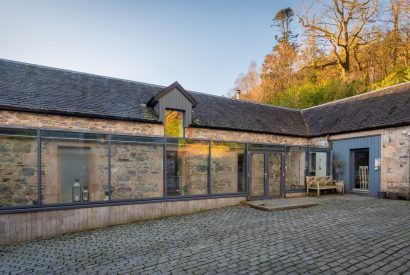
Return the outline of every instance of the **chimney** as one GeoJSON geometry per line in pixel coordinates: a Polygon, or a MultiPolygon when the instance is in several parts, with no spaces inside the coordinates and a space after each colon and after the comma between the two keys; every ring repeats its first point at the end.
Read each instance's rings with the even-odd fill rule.
{"type": "Polygon", "coordinates": [[[239,100],[240,99],[241,91],[242,90],[238,89],[236,91],[236,99],[239,100]]]}

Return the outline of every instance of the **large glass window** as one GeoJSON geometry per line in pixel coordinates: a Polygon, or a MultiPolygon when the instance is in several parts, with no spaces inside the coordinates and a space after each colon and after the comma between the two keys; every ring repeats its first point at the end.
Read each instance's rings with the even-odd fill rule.
{"type": "Polygon", "coordinates": [[[125,136],[112,136],[111,147],[111,171],[112,199],[115,200],[136,199],[140,198],[163,197],[163,144],[151,142],[140,138],[125,136]]]}
{"type": "Polygon", "coordinates": [[[37,150],[36,131],[24,130],[5,130],[0,130],[0,207],[27,206],[38,205],[37,150]]]}
{"type": "Polygon", "coordinates": [[[182,111],[170,110],[166,110],[165,113],[165,120],[164,124],[165,130],[165,136],[170,137],[183,137],[184,135],[184,124],[183,122],[184,114],[182,111]]]}
{"type": "Polygon", "coordinates": [[[108,176],[108,144],[106,135],[102,135],[83,133],[74,133],[54,131],[42,131],[41,139],[42,173],[42,191],[44,203],[49,204],[84,203],[91,201],[101,201],[109,199],[108,176]]]}
{"type": "Polygon", "coordinates": [[[245,149],[244,145],[239,143],[217,142],[211,142],[211,193],[229,193],[244,192],[244,174],[245,149]]]}
{"type": "Polygon", "coordinates": [[[166,161],[167,189],[167,196],[184,195],[194,195],[207,194],[208,167],[209,147],[209,143],[206,141],[196,141],[181,139],[174,139],[170,140],[167,140],[166,161]]]}
{"type": "Polygon", "coordinates": [[[286,189],[290,190],[305,189],[305,177],[307,174],[307,167],[306,152],[303,147],[299,149],[293,149],[287,150],[286,155],[285,179],[286,189]]]}

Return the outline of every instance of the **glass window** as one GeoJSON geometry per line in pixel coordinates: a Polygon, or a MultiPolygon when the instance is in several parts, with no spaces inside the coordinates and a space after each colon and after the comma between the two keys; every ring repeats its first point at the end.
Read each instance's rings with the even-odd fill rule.
{"type": "Polygon", "coordinates": [[[45,205],[48,204],[85,203],[89,201],[101,201],[109,199],[108,180],[108,144],[106,135],[102,135],[83,133],[75,133],[51,131],[42,131],[41,145],[42,167],[42,192],[45,205]]]}
{"type": "Polygon", "coordinates": [[[208,167],[209,147],[209,143],[206,141],[196,141],[181,139],[167,140],[166,162],[167,186],[167,196],[184,195],[194,195],[207,194],[208,167]]]}
{"type": "Polygon", "coordinates": [[[304,151],[287,151],[286,154],[285,180],[287,190],[291,190],[304,189],[305,187],[305,177],[307,173],[307,169],[306,152],[304,151]]]}
{"type": "Polygon", "coordinates": [[[328,174],[327,171],[327,152],[310,152],[309,167],[309,175],[314,176],[325,176],[328,174]]]}
{"type": "Polygon", "coordinates": [[[166,110],[165,113],[165,120],[164,124],[165,130],[165,136],[172,137],[183,137],[184,135],[184,125],[183,121],[184,113],[181,111],[170,110],[166,110]]]}
{"type": "Polygon", "coordinates": [[[112,200],[121,200],[142,198],[159,197],[163,197],[163,144],[157,143],[146,143],[138,142],[138,139],[126,141],[122,136],[112,136],[111,147],[111,174],[112,196],[112,200]]]}
{"type": "Polygon", "coordinates": [[[244,145],[239,143],[219,142],[211,142],[211,193],[235,193],[244,191],[244,170],[245,152],[244,145]]]}
{"type": "Polygon", "coordinates": [[[22,130],[9,130],[0,131],[0,207],[27,206],[38,205],[38,188],[37,165],[37,150],[36,131],[22,130]]]}

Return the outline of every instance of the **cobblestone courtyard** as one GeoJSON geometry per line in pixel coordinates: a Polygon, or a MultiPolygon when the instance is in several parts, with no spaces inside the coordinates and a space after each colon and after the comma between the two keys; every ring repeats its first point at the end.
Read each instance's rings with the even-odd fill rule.
{"type": "Polygon", "coordinates": [[[96,230],[53,238],[0,247],[0,273],[34,273],[39,274],[62,273],[66,274],[91,273],[175,274],[186,273],[229,273],[246,274],[315,273],[360,274],[373,273],[410,274],[410,201],[382,200],[351,195],[344,196],[324,196],[317,200],[322,203],[316,207],[273,212],[266,212],[242,206],[224,208],[186,216],[172,217],[96,230]]]}

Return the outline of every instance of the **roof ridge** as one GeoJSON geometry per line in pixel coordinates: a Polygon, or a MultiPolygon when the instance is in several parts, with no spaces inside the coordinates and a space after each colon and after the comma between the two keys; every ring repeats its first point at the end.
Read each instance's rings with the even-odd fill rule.
{"type": "MultiPolygon", "coordinates": [[[[138,81],[115,77],[108,76],[85,72],[72,70],[68,69],[54,67],[50,66],[31,63],[26,62],[7,59],[0,57],[0,61],[3,61],[11,63],[20,64],[48,69],[52,70],[72,73],[108,79],[141,84],[161,88],[165,89],[167,86],[138,81]]],[[[210,94],[204,92],[200,92],[189,90],[187,90],[189,93],[200,94],[208,96],[216,97],[225,99],[233,101],[238,101],[244,103],[258,105],[265,106],[273,108],[288,109],[286,110],[301,111],[297,109],[274,105],[265,103],[261,103],[250,101],[234,99],[220,95],[216,95],[210,94]]]]}
{"type": "Polygon", "coordinates": [[[287,107],[274,105],[266,103],[262,103],[251,101],[243,100],[239,99],[235,99],[221,95],[207,94],[209,93],[200,92],[189,90],[188,91],[188,92],[196,94],[204,95],[214,97],[220,98],[228,100],[235,102],[239,102],[249,104],[259,105],[273,108],[277,108],[295,111],[300,111],[302,110],[298,109],[287,107]]]}
{"type": "Polygon", "coordinates": [[[410,80],[406,82],[400,83],[390,86],[382,88],[377,89],[372,91],[366,92],[352,96],[340,99],[314,106],[302,109],[301,110],[302,112],[306,110],[313,109],[324,106],[328,105],[335,104],[345,101],[347,101],[361,97],[363,97],[378,93],[382,93],[381,92],[390,90],[400,86],[405,86],[410,84],[410,80]]]}
{"type": "Polygon", "coordinates": [[[2,58],[0,56],[0,61],[3,61],[11,63],[33,66],[56,71],[67,72],[82,75],[92,76],[95,77],[121,81],[140,84],[161,88],[165,88],[167,86],[155,84],[139,81],[116,77],[109,76],[92,73],[85,72],[72,70],[70,69],[59,68],[46,65],[43,65],[31,63],[20,61],[13,60],[2,58]]]}

